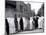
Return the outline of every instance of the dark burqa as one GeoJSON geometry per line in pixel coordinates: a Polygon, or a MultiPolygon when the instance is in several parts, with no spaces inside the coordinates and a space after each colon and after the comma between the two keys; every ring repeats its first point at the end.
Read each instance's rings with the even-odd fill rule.
{"type": "Polygon", "coordinates": [[[32,21],[33,25],[33,28],[35,28],[35,23],[36,19],[34,17],[33,19],[33,23],[32,21]]]}
{"type": "Polygon", "coordinates": [[[24,31],[23,30],[23,19],[21,17],[20,22],[20,30],[24,31]]]}
{"type": "Polygon", "coordinates": [[[7,34],[9,34],[9,24],[7,20],[8,19],[5,19],[6,29],[7,34]]]}
{"type": "Polygon", "coordinates": [[[36,17],[35,24],[35,28],[38,28],[38,17],[36,17]]]}
{"type": "Polygon", "coordinates": [[[18,30],[18,23],[16,15],[15,17],[15,21],[14,19],[15,24],[15,28],[17,32],[18,30]]]}

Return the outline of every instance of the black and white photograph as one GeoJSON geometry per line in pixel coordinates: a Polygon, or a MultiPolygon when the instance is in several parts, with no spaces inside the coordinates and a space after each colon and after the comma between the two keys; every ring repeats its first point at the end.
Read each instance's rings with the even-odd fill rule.
{"type": "Polygon", "coordinates": [[[43,33],[44,31],[44,2],[40,2],[28,1],[29,0],[25,1],[17,1],[9,0],[5,0],[5,35],[10,35],[21,34],[25,34],[38,33],[43,33]]]}

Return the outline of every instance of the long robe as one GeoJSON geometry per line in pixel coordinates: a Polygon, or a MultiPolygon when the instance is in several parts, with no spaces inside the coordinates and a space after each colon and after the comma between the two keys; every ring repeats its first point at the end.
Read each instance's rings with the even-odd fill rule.
{"type": "Polygon", "coordinates": [[[5,19],[6,29],[7,34],[9,34],[9,24],[7,20],[8,19],[5,19]]]}
{"type": "Polygon", "coordinates": [[[33,18],[33,23],[32,21],[33,27],[34,30],[35,28],[35,21],[36,21],[34,17],[33,18]]]}
{"type": "Polygon", "coordinates": [[[20,17],[17,18],[18,24],[18,31],[20,31],[20,17]]]}
{"type": "Polygon", "coordinates": [[[32,16],[31,18],[30,16],[30,29],[33,29],[33,23],[32,25],[33,20],[32,16]]]}
{"type": "Polygon", "coordinates": [[[16,17],[14,20],[16,31],[18,31],[18,22],[16,17]]]}
{"type": "Polygon", "coordinates": [[[7,20],[8,18],[9,26],[9,33],[15,33],[16,32],[15,29],[16,31],[15,27],[14,18],[12,18],[8,17],[7,20]]]}
{"type": "Polygon", "coordinates": [[[44,19],[43,21],[44,18],[43,17],[39,17],[38,24],[38,28],[44,28],[44,19]]]}
{"type": "Polygon", "coordinates": [[[26,29],[27,31],[30,30],[30,20],[27,20],[27,25],[26,29]]]}
{"type": "Polygon", "coordinates": [[[23,19],[21,17],[20,22],[20,30],[24,31],[23,30],[23,19]]]}
{"type": "Polygon", "coordinates": [[[23,20],[24,30],[26,29],[28,23],[26,17],[23,17],[23,20]]]}
{"type": "Polygon", "coordinates": [[[38,17],[36,17],[35,22],[35,28],[38,28],[38,17]]]}

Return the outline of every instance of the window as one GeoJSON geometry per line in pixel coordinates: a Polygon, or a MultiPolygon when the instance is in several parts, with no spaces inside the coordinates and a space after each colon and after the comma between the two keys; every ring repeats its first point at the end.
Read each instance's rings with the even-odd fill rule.
{"type": "Polygon", "coordinates": [[[20,5],[20,12],[23,12],[23,7],[24,6],[20,5]]]}

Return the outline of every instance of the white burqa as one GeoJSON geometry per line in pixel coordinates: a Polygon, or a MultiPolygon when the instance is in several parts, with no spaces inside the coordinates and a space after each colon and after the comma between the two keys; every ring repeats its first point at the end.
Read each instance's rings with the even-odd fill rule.
{"type": "Polygon", "coordinates": [[[19,17],[17,18],[18,24],[18,30],[20,30],[20,18],[19,17]]]}
{"type": "Polygon", "coordinates": [[[8,16],[7,20],[8,18],[9,28],[9,32],[11,33],[15,33],[15,29],[14,18],[9,18],[8,16]]]}
{"type": "Polygon", "coordinates": [[[32,29],[33,25],[32,23],[33,19],[34,18],[30,17],[30,29],[32,29]]]}
{"type": "Polygon", "coordinates": [[[38,22],[38,28],[43,28],[44,24],[43,21],[44,23],[43,17],[39,17],[38,22]]]}
{"type": "Polygon", "coordinates": [[[23,19],[24,31],[26,28],[28,23],[26,18],[24,16],[23,19]]]}

